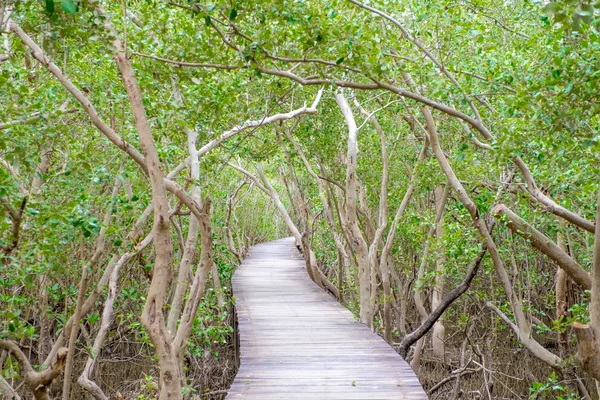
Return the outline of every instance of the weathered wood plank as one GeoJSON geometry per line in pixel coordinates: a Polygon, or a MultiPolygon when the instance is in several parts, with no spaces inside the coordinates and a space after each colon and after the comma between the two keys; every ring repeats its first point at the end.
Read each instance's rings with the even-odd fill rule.
{"type": "Polygon", "coordinates": [[[385,341],[355,320],[352,314],[310,280],[305,270],[305,263],[295,247],[293,238],[287,238],[253,247],[233,278],[233,290],[236,302],[240,340],[240,370],[228,392],[227,399],[232,400],[310,399],[329,400],[389,399],[422,400],[427,398],[415,375],[407,364],[385,341]]]}

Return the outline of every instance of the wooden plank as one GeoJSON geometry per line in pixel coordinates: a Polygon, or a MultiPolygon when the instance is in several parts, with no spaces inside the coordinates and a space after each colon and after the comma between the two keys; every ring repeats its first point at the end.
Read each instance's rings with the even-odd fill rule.
{"type": "Polygon", "coordinates": [[[309,279],[304,261],[295,246],[293,237],[253,246],[233,278],[233,290],[236,301],[240,342],[240,369],[227,395],[228,400],[314,399],[323,400],[386,400],[390,399],[423,400],[428,398],[410,367],[383,339],[355,320],[351,313],[309,279]]]}

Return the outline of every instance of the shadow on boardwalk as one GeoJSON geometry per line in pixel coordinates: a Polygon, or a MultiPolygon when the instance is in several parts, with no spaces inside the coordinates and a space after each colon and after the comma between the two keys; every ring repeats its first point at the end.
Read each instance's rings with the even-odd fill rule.
{"type": "Polygon", "coordinates": [[[254,246],[233,277],[233,290],[236,302],[240,340],[240,366],[239,371],[228,393],[227,399],[261,400],[278,399],[326,399],[331,400],[374,399],[428,399],[410,367],[384,340],[354,319],[351,313],[309,279],[304,262],[295,247],[293,237],[254,246]]]}

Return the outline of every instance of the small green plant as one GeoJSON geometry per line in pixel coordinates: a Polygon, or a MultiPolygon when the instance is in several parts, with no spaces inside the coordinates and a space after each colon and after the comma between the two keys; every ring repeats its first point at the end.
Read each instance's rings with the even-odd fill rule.
{"type": "Polygon", "coordinates": [[[533,400],[579,400],[580,398],[577,393],[569,388],[559,380],[555,372],[552,372],[545,382],[534,382],[532,386],[529,389],[530,393],[529,398],[533,400]]]}
{"type": "Polygon", "coordinates": [[[150,375],[144,374],[144,377],[140,381],[140,393],[136,396],[135,400],[145,400],[156,399],[156,395],[158,392],[158,384],[154,381],[154,377],[150,375]]]}

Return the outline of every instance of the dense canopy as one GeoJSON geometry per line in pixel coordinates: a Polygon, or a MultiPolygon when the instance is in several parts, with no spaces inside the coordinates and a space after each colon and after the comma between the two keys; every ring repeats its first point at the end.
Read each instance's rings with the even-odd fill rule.
{"type": "Polygon", "coordinates": [[[503,0],[259,0],[120,0],[0,0],[0,392],[5,398],[140,399],[223,398],[237,370],[235,322],[231,276],[252,245],[292,235],[306,258],[308,276],[396,349],[410,363],[431,398],[598,399],[600,389],[600,242],[599,173],[600,3],[589,1],[503,0]]]}

